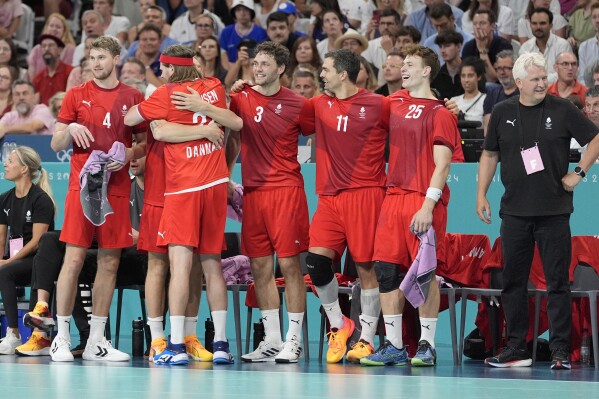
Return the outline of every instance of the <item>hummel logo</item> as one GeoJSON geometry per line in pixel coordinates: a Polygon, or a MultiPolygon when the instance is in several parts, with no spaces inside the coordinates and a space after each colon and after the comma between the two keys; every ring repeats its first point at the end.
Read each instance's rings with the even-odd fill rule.
{"type": "Polygon", "coordinates": [[[165,239],[164,234],[167,232],[165,231],[163,232],[158,232],[157,234],[163,239],[165,239]]]}
{"type": "Polygon", "coordinates": [[[82,103],[88,105],[86,106],[91,107],[91,99],[90,101],[82,100],[82,103]]]}
{"type": "Polygon", "coordinates": [[[94,354],[96,355],[94,356],[105,357],[108,353],[107,349],[103,348],[99,346],[97,346],[98,350],[99,350],[98,353],[94,354]]]}
{"type": "Polygon", "coordinates": [[[6,216],[9,216],[9,213],[10,209],[4,209],[4,214],[5,212],[6,216]]]}
{"type": "Polygon", "coordinates": [[[58,346],[55,346],[51,349],[52,353],[56,353],[58,350],[58,346]]]}
{"type": "Polygon", "coordinates": [[[514,121],[506,120],[506,123],[513,124],[511,125],[515,127],[515,123],[516,119],[512,120],[514,121]]]}
{"type": "Polygon", "coordinates": [[[294,320],[292,319],[289,321],[295,323],[299,325],[300,321],[301,320],[294,320]]]}
{"type": "Polygon", "coordinates": [[[328,101],[329,108],[332,108],[333,102],[332,101],[328,101]]]}
{"type": "Polygon", "coordinates": [[[366,324],[370,327],[372,327],[373,322],[368,322],[363,319],[360,318],[360,321],[365,324],[366,324]]]}
{"type": "Polygon", "coordinates": [[[386,322],[385,321],[385,325],[389,325],[393,327],[394,327],[394,321],[390,323],[386,322]]]}
{"type": "Polygon", "coordinates": [[[263,321],[267,321],[268,316],[263,316],[262,319],[263,321]]]}
{"type": "Polygon", "coordinates": [[[421,328],[425,328],[430,331],[430,325],[421,325],[421,328]]]}

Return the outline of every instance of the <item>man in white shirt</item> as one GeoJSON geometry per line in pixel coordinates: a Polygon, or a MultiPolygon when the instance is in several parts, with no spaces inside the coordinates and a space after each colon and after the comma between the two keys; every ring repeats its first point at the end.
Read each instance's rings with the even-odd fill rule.
{"type": "Polygon", "coordinates": [[[220,37],[220,33],[224,28],[225,26],[220,18],[215,14],[203,8],[203,0],[184,0],[184,4],[189,10],[174,20],[171,26],[171,30],[169,36],[180,43],[195,42],[197,38],[195,28],[195,22],[197,17],[201,15],[209,15],[213,20],[215,25],[214,32],[217,37],[220,37]]]}
{"type": "Polygon", "coordinates": [[[381,36],[369,41],[368,47],[361,55],[369,62],[379,69],[378,77],[377,77],[380,84],[384,83],[383,71],[382,66],[385,62],[388,55],[396,45],[398,33],[401,27],[401,18],[397,11],[390,9],[384,9],[381,13],[381,15],[378,26],[381,36]]]}
{"type": "Polygon", "coordinates": [[[585,83],[589,86],[593,86],[592,82],[586,82],[585,77],[591,75],[591,70],[599,59],[599,3],[594,3],[591,7],[591,18],[594,26],[597,32],[595,36],[585,41],[580,45],[578,53],[579,61],[578,80],[583,83],[585,83]]]}
{"type": "MultiPolygon", "coordinates": [[[[572,52],[572,48],[566,40],[555,35],[551,31],[553,18],[553,14],[549,9],[543,8],[536,8],[533,12],[530,19],[531,28],[535,37],[527,41],[521,46],[519,54],[521,55],[528,52],[537,52],[543,55],[548,65],[554,65],[559,54],[563,52],[572,52]]],[[[548,71],[548,81],[553,84],[557,79],[557,72],[553,71],[548,71]]]]}

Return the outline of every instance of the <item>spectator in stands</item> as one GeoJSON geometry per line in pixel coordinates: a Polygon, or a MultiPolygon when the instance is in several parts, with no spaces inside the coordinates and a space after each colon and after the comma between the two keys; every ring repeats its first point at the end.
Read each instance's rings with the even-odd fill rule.
{"type": "Polygon", "coordinates": [[[49,107],[52,114],[55,120],[56,120],[62,106],[62,103],[64,99],[66,93],[64,92],[58,92],[50,99],[49,103],[49,107]]]}
{"type": "Polygon", "coordinates": [[[60,38],[50,35],[45,34],[40,36],[40,44],[42,49],[44,61],[47,67],[39,72],[33,79],[33,83],[35,87],[35,91],[39,94],[39,102],[47,105],[50,97],[59,91],[65,91],[68,78],[73,67],[64,63],[60,60],[60,54],[65,45],[60,38]]]}
{"type": "Polygon", "coordinates": [[[369,91],[375,91],[378,87],[378,83],[377,78],[370,63],[362,56],[357,56],[360,60],[360,70],[356,80],[356,86],[359,88],[365,89],[369,91]]]}
{"type": "MultiPolygon", "coordinates": [[[[425,6],[412,12],[409,16],[405,24],[407,25],[414,26],[421,34],[421,43],[423,44],[425,39],[436,33],[435,28],[434,28],[430,19],[430,7],[434,4],[444,3],[444,0],[424,0],[425,6]]],[[[462,28],[462,23],[464,12],[455,6],[451,6],[456,21],[459,27],[462,28]]]]}
{"type": "Polygon", "coordinates": [[[579,64],[578,77],[579,81],[589,84],[592,83],[585,81],[586,76],[590,71],[599,58],[599,2],[591,4],[591,15],[592,23],[596,32],[595,36],[581,43],[578,50],[579,64]]]}
{"type": "Polygon", "coordinates": [[[425,40],[423,45],[432,49],[436,52],[439,58],[441,65],[443,65],[445,61],[444,61],[439,48],[435,41],[439,33],[446,30],[454,30],[462,35],[462,44],[471,40],[474,38],[471,34],[465,32],[455,24],[455,18],[453,15],[451,7],[445,3],[441,3],[439,4],[434,4],[430,9],[430,19],[437,33],[429,37],[425,40]]]}
{"type": "Polygon", "coordinates": [[[599,127],[599,86],[596,85],[588,89],[585,95],[585,107],[584,111],[587,116],[595,125],[599,127]]]}
{"type": "Polygon", "coordinates": [[[598,64],[597,62],[592,70],[592,76],[588,79],[586,80],[590,80],[593,83],[589,86],[591,87],[594,86],[599,85],[599,61],[598,64]]]}
{"type": "MultiPolygon", "coordinates": [[[[162,53],[169,46],[174,44],[178,44],[178,42],[168,36],[162,35],[162,29],[160,26],[154,25],[148,23],[144,25],[138,33],[138,40],[132,43],[128,49],[124,58],[135,57],[140,58],[136,55],[138,52],[141,40],[142,33],[150,31],[152,32],[156,32],[158,35],[159,52],[162,53]]],[[[155,41],[155,35],[150,35],[152,41],[155,41]]],[[[148,39],[148,35],[145,35],[146,43],[148,39]]]]}
{"type": "MultiPolygon", "coordinates": [[[[529,0],[528,6],[526,12],[526,17],[518,20],[517,25],[518,40],[522,44],[533,37],[533,33],[530,24],[530,16],[535,8],[549,8],[551,1],[549,0],[529,0]]],[[[566,29],[568,22],[562,15],[551,10],[553,14],[553,22],[551,32],[562,38],[566,38],[566,29]]]]}
{"type": "Polygon", "coordinates": [[[172,24],[174,20],[184,13],[187,9],[184,3],[184,0],[157,0],[156,5],[160,7],[165,10],[166,14],[166,19],[167,23],[172,24]]]}
{"type": "Polygon", "coordinates": [[[12,96],[14,103],[14,110],[6,113],[0,120],[0,138],[4,137],[7,133],[16,134],[46,134],[51,135],[54,131],[54,119],[48,106],[41,104],[36,104],[36,98],[33,85],[29,82],[24,80],[17,80],[13,83],[12,90],[12,96]]]}
{"type": "Polygon", "coordinates": [[[145,9],[142,22],[134,26],[129,30],[128,35],[129,43],[133,43],[138,40],[138,36],[139,32],[144,26],[149,24],[154,25],[159,27],[162,31],[163,36],[170,36],[171,25],[166,23],[166,16],[165,12],[161,7],[154,5],[148,5],[145,9]]]}
{"type": "Polygon", "coordinates": [[[436,36],[435,43],[440,49],[441,57],[444,62],[439,72],[432,82],[431,87],[435,88],[440,94],[442,98],[451,98],[460,95],[464,93],[460,78],[460,70],[462,63],[462,59],[460,55],[462,49],[463,39],[461,34],[453,30],[446,30],[441,32],[436,36]]]}
{"type": "Polygon", "coordinates": [[[91,45],[95,39],[96,39],[100,36],[93,34],[85,38],[84,45],[85,45],[83,57],[79,65],[72,70],[68,78],[66,87],[66,91],[70,90],[71,87],[77,86],[93,78],[91,75],[91,67],[89,63],[89,56],[91,45]],[[83,76],[85,70],[85,77],[83,76]]]}
{"type": "MultiPolygon", "coordinates": [[[[544,56],[548,65],[553,65],[556,63],[557,55],[563,52],[572,52],[572,49],[568,41],[553,34],[551,31],[553,16],[552,12],[546,8],[535,8],[530,16],[530,24],[535,37],[522,44],[520,51],[520,56],[526,52],[538,52],[544,56]]],[[[557,72],[548,70],[548,80],[550,84],[557,80],[557,72]]]]}
{"type": "Polygon", "coordinates": [[[400,14],[399,26],[403,26],[408,15],[411,10],[411,6],[408,0],[374,0],[377,7],[369,18],[364,19],[360,28],[360,30],[368,40],[372,40],[380,36],[379,23],[383,10],[388,9],[392,9],[396,11],[399,16],[400,14]]]}
{"type": "Polygon", "coordinates": [[[21,146],[11,152],[8,159],[4,163],[5,179],[14,182],[15,187],[0,196],[0,202],[5,210],[0,217],[0,248],[6,248],[7,243],[10,249],[6,259],[0,260],[0,290],[8,323],[5,339],[0,343],[0,354],[10,355],[15,353],[15,349],[22,344],[18,327],[17,286],[30,285],[32,273],[33,257],[37,250],[40,238],[46,231],[54,229],[54,219],[56,208],[46,170],[42,168],[39,154],[33,148],[21,146]]]}
{"type": "Polygon", "coordinates": [[[203,0],[184,0],[184,4],[188,10],[173,21],[170,32],[170,37],[180,43],[186,43],[195,41],[197,37],[195,30],[196,21],[200,15],[209,15],[213,22],[213,33],[211,34],[218,38],[225,26],[220,18],[216,15],[205,9],[203,5],[203,0]]]}
{"type": "Polygon", "coordinates": [[[0,66],[0,118],[12,110],[13,105],[12,88],[12,83],[19,79],[19,73],[18,69],[12,66],[7,65],[5,66],[0,66]]]}
{"type": "Polygon", "coordinates": [[[309,18],[302,18],[301,14],[299,14],[295,4],[291,1],[287,1],[279,4],[277,11],[284,12],[287,16],[290,28],[292,32],[296,32],[301,35],[306,35],[309,29],[310,22],[309,18]]]}
{"type": "Polygon", "coordinates": [[[461,111],[460,117],[463,117],[464,120],[480,122],[482,127],[483,119],[483,105],[486,95],[480,91],[485,89],[484,62],[478,58],[472,57],[463,59],[460,69],[460,81],[464,91],[464,94],[452,98],[456,103],[461,111]]]}
{"type": "Polygon", "coordinates": [[[368,42],[365,37],[353,29],[348,29],[344,34],[335,41],[335,49],[339,49],[344,48],[348,49],[357,55],[361,55],[364,50],[368,48],[368,42]]]}
{"type": "Polygon", "coordinates": [[[318,43],[326,39],[327,35],[324,29],[324,14],[328,11],[333,11],[337,12],[341,19],[343,25],[343,29],[349,29],[349,24],[341,12],[338,2],[335,0],[312,0],[310,4],[311,15],[310,24],[308,31],[308,36],[310,36],[318,43]]]}
{"type": "Polygon", "coordinates": [[[289,70],[289,75],[292,76],[296,68],[300,64],[310,64],[316,71],[320,68],[322,64],[316,45],[316,44],[312,38],[307,36],[298,38],[291,50],[289,70]]]}
{"type": "Polygon", "coordinates": [[[23,11],[20,0],[5,0],[0,3],[0,37],[11,37],[15,34],[19,27],[20,22],[23,11]]]}
{"type": "Polygon", "coordinates": [[[323,22],[323,30],[327,37],[318,43],[317,42],[317,47],[320,58],[324,61],[325,54],[335,50],[335,41],[344,34],[343,16],[338,12],[333,10],[329,10],[324,13],[322,18],[323,22]]]}
{"type": "Polygon", "coordinates": [[[473,25],[473,19],[477,10],[485,10],[492,11],[496,17],[496,31],[500,36],[509,41],[516,35],[515,28],[516,25],[514,21],[512,10],[504,5],[500,5],[498,0],[472,0],[468,11],[462,16],[462,27],[464,31],[470,34],[474,34],[475,28],[473,25]]]}
{"type": "Polygon", "coordinates": [[[402,80],[401,71],[404,59],[398,51],[392,50],[388,55],[386,60],[382,67],[383,73],[383,77],[386,83],[374,91],[376,93],[384,96],[388,96],[402,89],[402,80]]]}
{"type": "Polygon", "coordinates": [[[93,0],[93,9],[99,13],[102,17],[102,25],[104,32],[104,34],[116,37],[122,45],[126,46],[128,42],[128,31],[130,27],[130,22],[126,17],[113,15],[114,0],[93,0]]]}
{"type": "Polygon", "coordinates": [[[134,57],[126,58],[121,68],[119,80],[123,82],[130,79],[134,79],[144,83],[145,87],[143,93],[146,99],[154,90],[156,90],[156,86],[147,82],[146,78],[147,76],[147,70],[144,64],[138,59],[134,57]]]}
{"type": "Polygon", "coordinates": [[[310,65],[299,64],[292,76],[291,84],[290,88],[296,93],[309,99],[320,94],[320,93],[317,75],[317,70],[310,65]]]}
{"type": "Polygon", "coordinates": [[[224,85],[227,71],[222,65],[221,58],[222,53],[217,37],[211,37],[204,40],[200,46],[199,51],[203,59],[202,68],[202,75],[206,77],[217,77],[224,85]]]}
{"type": "MultiPolygon", "coordinates": [[[[103,19],[101,15],[97,11],[91,10],[86,10],[82,15],[81,20],[81,24],[83,31],[87,37],[93,35],[102,36],[104,33],[104,29],[102,23],[103,19]]],[[[85,54],[86,48],[85,39],[76,47],[73,57],[72,66],[78,66],[85,54]]],[[[86,50],[89,52],[89,49],[86,50]]]]}
{"type": "Polygon", "coordinates": [[[269,40],[273,42],[278,43],[284,46],[291,51],[297,39],[302,36],[291,30],[287,16],[285,13],[277,11],[270,13],[266,21],[266,29],[269,40]]]}
{"type": "Polygon", "coordinates": [[[265,30],[253,22],[255,17],[254,4],[253,0],[233,0],[230,12],[236,23],[228,26],[221,32],[220,43],[221,47],[227,52],[229,62],[236,62],[238,45],[243,39],[247,38],[252,39],[259,43],[268,39],[268,37],[265,30]]]}
{"type": "Polygon", "coordinates": [[[548,87],[547,93],[553,95],[564,98],[567,98],[572,95],[577,95],[583,104],[585,100],[585,94],[587,90],[586,86],[577,81],[578,61],[575,55],[570,52],[563,52],[558,55],[553,66],[554,71],[557,73],[557,81],[548,87]]]}
{"type": "MultiPolygon", "coordinates": [[[[49,34],[62,39],[65,46],[61,53],[60,58],[65,64],[72,65],[73,57],[76,45],[75,41],[72,35],[69,24],[63,16],[55,13],[47,19],[41,34],[49,34]]],[[[37,73],[43,69],[45,65],[40,44],[36,44],[27,57],[28,69],[28,73],[29,81],[33,79],[37,73]]]]}
{"type": "MultiPolygon", "coordinates": [[[[518,22],[527,18],[528,12],[528,6],[531,0],[500,0],[500,4],[505,6],[512,10],[513,14],[513,19],[515,22],[517,28],[518,22]]],[[[561,0],[543,0],[546,4],[542,6],[548,8],[554,13],[554,17],[557,14],[564,14],[563,9],[560,5],[561,0]]]]}
{"type": "Polygon", "coordinates": [[[473,56],[481,58],[485,63],[485,73],[487,82],[497,82],[497,75],[494,67],[497,53],[503,50],[512,50],[512,46],[511,42],[500,36],[495,36],[496,22],[496,14],[491,10],[478,9],[474,13],[473,19],[474,35],[474,39],[465,43],[462,53],[462,58],[473,56]]]}
{"type": "Polygon", "coordinates": [[[267,21],[269,16],[273,13],[277,11],[278,6],[281,0],[260,0],[255,2],[254,7],[256,14],[255,20],[260,24],[260,26],[266,29],[268,25],[267,21]]]}
{"type": "Polygon", "coordinates": [[[258,44],[254,39],[246,38],[239,43],[237,51],[238,55],[237,62],[231,63],[225,79],[225,88],[230,89],[234,82],[240,79],[250,82],[254,82],[254,78],[251,63],[255,56],[255,48],[258,44]]]}
{"type": "Polygon", "coordinates": [[[7,37],[1,38],[0,36],[0,66],[12,66],[18,69],[19,73],[19,78],[25,79],[27,76],[27,70],[19,67],[17,59],[17,50],[15,45],[12,39],[7,37]]]}
{"type": "MultiPolygon", "coordinates": [[[[385,61],[388,54],[394,47],[398,49],[401,45],[399,41],[399,37],[409,38],[409,31],[401,26],[401,16],[392,8],[381,10],[378,26],[378,30],[380,37],[370,40],[367,48],[361,55],[376,68],[378,69],[378,78],[382,83],[383,79],[382,65],[385,61]]],[[[416,42],[417,44],[421,38],[419,36],[416,42]]],[[[415,38],[410,38],[410,41],[417,39],[415,38]]]]}
{"type": "Polygon", "coordinates": [[[491,113],[496,104],[508,98],[519,95],[519,91],[517,87],[513,76],[512,69],[515,61],[513,50],[503,50],[497,54],[494,68],[496,71],[498,80],[500,85],[493,86],[487,88],[487,94],[483,104],[483,126],[485,134],[486,135],[487,128],[491,113]]]}
{"type": "Polygon", "coordinates": [[[569,27],[568,32],[568,41],[573,48],[577,48],[581,43],[591,38],[596,34],[594,25],[591,19],[591,8],[595,0],[580,0],[578,3],[579,7],[570,17],[568,24],[569,27]]]}

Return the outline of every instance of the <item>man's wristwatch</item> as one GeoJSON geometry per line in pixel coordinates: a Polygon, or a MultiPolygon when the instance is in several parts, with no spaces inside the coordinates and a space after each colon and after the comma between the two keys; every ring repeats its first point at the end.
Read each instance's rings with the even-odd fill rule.
{"type": "Polygon", "coordinates": [[[574,168],[574,173],[578,175],[582,178],[585,178],[586,174],[584,170],[579,166],[578,166],[574,168]]]}

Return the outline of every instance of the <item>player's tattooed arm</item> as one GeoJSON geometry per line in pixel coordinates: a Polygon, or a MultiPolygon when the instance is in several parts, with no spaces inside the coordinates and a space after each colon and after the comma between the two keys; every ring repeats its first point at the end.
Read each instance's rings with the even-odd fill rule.
{"type": "Polygon", "coordinates": [[[204,115],[212,119],[223,126],[230,129],[239,131],[243,126],[243,122],[241,118],[231,111],[226,108],[222,108],[214,105],[204,100],[198,92],[191,87],[187,87],[189,93],[177,92],[172,93],[171,100],[177,109],[186,110],[204,115]]]}

